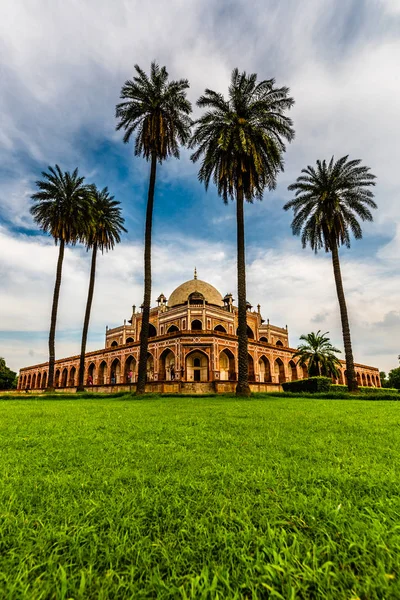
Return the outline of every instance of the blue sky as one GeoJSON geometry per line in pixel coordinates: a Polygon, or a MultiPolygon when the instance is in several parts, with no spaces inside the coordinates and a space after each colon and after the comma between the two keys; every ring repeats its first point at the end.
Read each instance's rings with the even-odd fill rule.
{"type": "MultiPolygon", "coordinates": [[[[131,306],[142,302],[142,247],[149,164],[133,155],[133,144],[123,145],[121,132],[115,132],[115,108],[123,81],[132,77],[135,62],[147,70],[153,58],[166,66],[172,78],[188,77],[191,86],[188,95],[193,104],[206,87],[226,93],[231,71],[235,66],[264,78],[274,77],[278,85],[288,85],[296,103],[291,112],[297,136],[285,155],[285,172],[279,175],[277,189],[246,209],[246,227],[249,301],[261,304],[262,315],[278,325],[288,324],[291,344],[296,346],[300,334],[319,329],[329,332],[334,344],[343,347],[330,257],[303,249],[290,230],[291,215],[281,209],[290,196],[286,186],[295,180],[301,168],[323,158],[346,155],[363,160],[377,176],[375,222],[364,227],[364,238],[342,252],[342,269],[349,308],[356,361],[388,370],[397,366],[400,332],[399,284],[400,212],[398,176],[400,127],[398,100],[400,93],[400,3],[396,0],[302,0],[231,0],[174,0],[153,2],[92,0],[80,1],[7,0],[0,21],[0,55],[2,79],[0,99],[0,353],[13,369],[47,360],[47,335],[57,253],[52,241],[37,230],[29,214],[30,198],[41,171],[57,162],[65,171],[77,168],[89,181],[108,188],[122,204],[128,233],[113,252],[100,258],[89,340],[89,350],[103,347],[105,326],[117,326],[130,317],[131,306]]],[[[180,160],[168,160],[158,171],[154,219],[153,301],[161,291],[168,296],[177,285],[191,277],[196,264],[200,277],[214,284],[223,293],[236,290],[235,255],[235,204],[224,205],[212,185],[207,193],[197,179],[198,165],[191,164],[188,151],[183,148],[180,160]]],[[[79,246],[66,252],[57,335],[57,357],[78,353],[91,257],[79,246]]]]}

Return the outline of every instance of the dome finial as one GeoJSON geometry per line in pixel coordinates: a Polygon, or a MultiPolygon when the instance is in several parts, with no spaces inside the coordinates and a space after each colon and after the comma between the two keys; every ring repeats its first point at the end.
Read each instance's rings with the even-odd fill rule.
{"type": "Polygon", "coordinates": [[[195,266],[194,271],[194,279],[197,280],[197,270],[195,266]]]}

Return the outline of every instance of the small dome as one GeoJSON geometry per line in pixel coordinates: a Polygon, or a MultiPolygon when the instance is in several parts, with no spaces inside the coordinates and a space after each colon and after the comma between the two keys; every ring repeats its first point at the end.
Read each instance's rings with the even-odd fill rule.
{"type": "Polygon", "coordinates": [[[181,305],[187,302],[190,295],[195,294],[196,297],[203,296],[207,303],[219,306],[223,306],[222,296],[215,287],[208,283],[196,278],[184,283],[177,287],[171,294],[168,301],[168,306],[171,307],[181,305]]]}

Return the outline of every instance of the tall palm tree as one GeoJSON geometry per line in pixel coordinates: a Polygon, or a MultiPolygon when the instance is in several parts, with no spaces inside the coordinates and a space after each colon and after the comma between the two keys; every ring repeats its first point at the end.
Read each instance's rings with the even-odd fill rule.
{"type": "Polygon", "coordinates": [[[71,173],[67,171],[63,173],[58,165],[54,167],[48,167],[48,172],[42,172],[43,179],[36,182],[39,191],[31,196],[35,203],[30,210],[34,220],[42,230],[53,236],[56,246],[59,242],[59,251],[52,307],[49,337],[49,372],[46,391],[54,390],[55,337],[57,314],[65,245],[69,244],[74,245],[79,239],[84,227],[86,215],[89,192],[88,186],[84,184],[84,177],[78,177],[78,168],[71,173]]]}
{"type": "Polygon", "coordinates": [[[338,378],[341,365],[340,361],[335,354],[340,352],[340,350],[332,346],[327,336],[328,332],[321,334],[321,330],[318,330],[317,333],[312,332],[306,335],[301,335],[299,340],[303,340],[306,344],[300,344],[293,358],[299,358],[298,364],[301,366],[306,366],[310,376],[333,376],[338,378]]]}
{"type": "Polygon", "coordinates": [[[82,240],[86,244],[87,250],[92,249],[92,255],[90,277],[82,336],[79,371],[77,391],[84,391],[84,372],[86,345],[94,288],[96,268],[97,250],[104,252],[113,249],[115,244],[120,243],[120,233],[128,231],[123,227],[124,220],[121,215],[120,202],[115,200],[113,196],[110,196],[107,187],[100,191],[93,184],[90,194],[90,201],[89,212],[86,230],[82,240]]]}
{"type": "Polygon", "coordinates": [[[191,112],[191,105],[186,96],[186,90],[189,86],[188,80],[168,81],[168,73],[165,67],[161,67],[153,60],[149,77],[138,65],[135,65],[136,75],[123,85],[120,96],[124,101],[116,106],[116,117],[120,120],[116,128],[125,130],[123,141],[127,143],[136,131],[135,155],[140,155],[151,162],[146,215],[144,261],[144,295],[137,388],[136,393],[140,394],[145,391],[147,368],[147,354],[151,293],[151,246],[152,220],[157,163],[161,163],[170,156],[179,157],[179,144],[185,145],[189,139],[192,121],[189,116],[191,112]]]}
{"type": "Polygon", "coordinates": [[[361,160],[349,160],[347,155],[335,162],[333,156],[329,162],[317,160],[316,168],[309,166],[301,171],[302,175],[287,189],[295,192],[295,198],[283,205],[285,210],[292,208],[295,212],[291,226],[294,235],[301,235],[303,249],[308,243],[315,253],[322,248],[327,252],[331,252],[337,293],[340,308],[348,384],[349,391],[357,391],[358,386],[355,372],[348,315],[341,274],[338,249],[342,244],[350,248],[350,232],[357,239],[362,238],[362,231],[357,216],[363,221],[373,221],[370,208],[377,208],[372,191],[368,188],[375,185],[375,175],[369,172],[370,167],[360,166],[361,160]]]}
{"type": "Polygon", "coordinates": [[[196,105],[207,110],[195,123],[195,130],[189,145],[193,148],[197,147],[191,158],[195,162],[202,157],[202,161],[198,176],[207,189],[212,178],[224,203],[228,203],[228,198],[236,199],[237,225],[238,326],[238,355],[239,369],[236,395],[249,396],[246,303],[245,238],[244,229],[244,200],[251,203],[256,198],[261,200],[265,188],[271,189],[275,188],[277,175],[283,168],[284,139],[290,141],[295,137],[291,119],[284,114],[294,103],[287,87],[276,88],[274,79],[257,81],[257,74],[239,73],[238,69],[233,69],[227,100],[221,94],[209,89],[199,99],[196,105]]]}

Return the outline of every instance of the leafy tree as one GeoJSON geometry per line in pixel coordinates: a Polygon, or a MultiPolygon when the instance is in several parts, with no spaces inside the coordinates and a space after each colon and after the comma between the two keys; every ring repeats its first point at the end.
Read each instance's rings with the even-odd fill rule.
{"type": "Polygon", "coordinates": [[[321,333],[320,329],[316,333],[312,332],[306,335],[299,336],[305,343],[299,345],[297,351],[292,358],[298,358],[298,364],[301,366],[306,366],[310,376],[333,376],[338,379],[341,365],[340,361],[335,354],[340,352],[340,350],[332,346],[327,335],[330,332],[321,333]]]}
{"type": "Polygon", "coordinates": [[[342,281],[338,249],[343,244],[350,248],[350,232],[357,239],[362,238],[362,231],[357,216],[363,221],[373,221],[370,209],[377,207],[373,199],[373,194],[369,187],[375,185],[375,176],[369,172],[369,167],[360,166],[360,160],[349,160],[347,155],[335,162],[333,156],[329,162],[317,160],[316,168],[309,166],[301,171],[302,175],[287,189],[295,192],[295,197],[284,205],[285,211],[291,208],[295,211],[291,226],[294,235],[301,235],[303,249],[308,243],[315,252],[323,248],[332,255],[333,268],[341,317],[349,391],[356,391],[358,386],[355,372],[348,315],[342,281]]]}
{"type": "Polygon", "coordinates": [[[43,179],[36,182],[39,191],[32,196],[35,203],[30,210],[34,220],[43,231],[53,236],[56,245],[59,244],[59,254],[58,258],[51,316],[51,322],[49,336],[49,372],[46,391],[54,391],[55,335],[59,296],[65,245],[69,244],[74,245],[79,240],[86,225],[89,190],[88,186],[84,184],[84,177],[78,177],[78,168],[71,173],[67,171],[63,173],[57,164],[54,168],[48,166],[48,172],[42,172],[43,179]]]}
{"type": "Polygon", "coordinates": [[[287,87],[276,88],[274,79],[257,81],[257,74],[239,73],[238,69],[233,69],[227,100],[221,94],[209,89],[199,98],[197,105],[207,110],[196,122],[190,146],[196,149],[191,158],[195,162],[203,157],[198,177],[208,189],[211,178],[217,187],[218,194],[223,198],[224,203],[228,203],[228,198],[236,199],[237,223],[238,326],[238,354],[239,370],[236,394],[246,396],[250,393],[248,378],[247,327],[244,213],[244,200],[251,203],[257,198],[261,200],[266,187],[271,190],[275,188],[277,175],[283,168],[284,139],[290,141],[295,137],[291,119],[284,114],[294,104],[287,87]]]}
{"type": "Polygon", "coordinates": [[[77,391],[84,391],[84,367],[87,338],[95,281],[97,250],[104,252],[113,249],[115,244],[120,242],[120,235],[122,231],[127,231],[123,226],[124,220],[121,215],[120,202],[116,201],[113,196],[110,196],[107,187],[100,191],[93,185],[90,192],[89,218],[87,222],[87,226],[83,238],[84,243],[86,244],[87,250],[92,249],[91,269],[87,301],[82,335],[80,361],[77,391]]]}
{"type": "Polygon", "coordinates": [[[381,383],[381,387],[389,387],[387,378],[386,373],[382,371],[382,372],[379,373],[381,383]]]}
{"type": "Polygon", "coordinates": [[[146,215],[144,263],[144,295],[137,388],[137,394],[144,393],[147,370],[147,356],[151,291],[151,249],[152,221],[157,162],[160,164],[170,156],[179,157],[179,145],[188,143],[192,121],[189,116],[191,112],[191,105],[186,96],[186,91],[189,86],[188,80],[168,81],[168,73],[165,67],[161,67],[155,62],[151,62],[150,77],[137,65],[135,65],[136,75],[123,85],[120,96],[124,101],[116,106],[116,116],[119,120],[116,130],[125,129],[123,143],[128,143],[132,135],[136,132],[135,155],[140,155],[151,162],[146,215]]]}
{"type": "Polygon", "coordinates": [[[388,375],[387,387],[400,389],[400,367],[391,370],[388,375]]]}
{"type": "Polygon", "coordinates": [[[7,368],[6,362],[4,358],[0,357],[0,389],[2,390],[15,389],[17,382],[17,376],[16,372],[13,372],[8,366],[7,368]]]}

